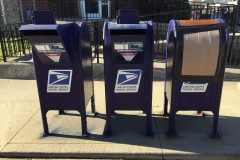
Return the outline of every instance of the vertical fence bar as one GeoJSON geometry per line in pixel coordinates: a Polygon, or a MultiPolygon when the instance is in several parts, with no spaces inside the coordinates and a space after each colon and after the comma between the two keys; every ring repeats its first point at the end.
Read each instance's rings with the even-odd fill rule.
{"type": "Polygon", "coordinates": [[[3,34],[2,36],[3,31],[2,33],[2,27],[0,27],[0,37],[1,47],[3,59],[4,62],[8,61],[6,59],[5,49],[3,39],[3,34]]]}
{"type": "Polygon", "coordinates": [[[15,26],[11,26],[11,45],[13,49],[13,51],[11,56],[13,56],[13,54],[16,54],[17,52],[16,38],[15,30],[15,26]]]}
{"type": "MultiPolygon", "coordinates": [[[[233,48],[233,44],[235,43],[234,41],[235,37],[235,33],[238,31],[236,31],[238,27],[237,27],[239,24],[239,12],[240,6],[237,6],[235,21],[234,27],[233,28],[232,37],[230,41],[229,50],[228,59],[227,57],[227,62],[231,64],[232,62],[233,57],[233,53],[231,52],[235,52],[231,49],[233,48]]],[[[235,50],[238,50],[238,47],[236,47],[235,50]]],[[[238,44],[235,45],[238,46],[238,44]]],[[[235,59],[237,59],[236,57],[235,59]]],[[[236,56],[237,58],[237,55],[236,56]]],[[[236,60],[235,61],[236,63],[236,60]]]]}
{"type": "Polygon", "coordinates": [[[24,43],[24,38],[22,34],[20,32],[20,37],[22,49],[24,55],[26,55],[26,53],[25,48],[26,50],[24,43]]]}
{"type": "Polygon", "coordinates": [[[158,61],[160,56],[159,45],[161,38],[159,35],[159,21],[158,23],[157,21],[155,30],[156,34],[156,35],[155,39],[156,37],[155,41],[156,39],[155,44],[157,52],[157,55],[155,54],[157,57],[157,61],[158,61]]]}
{"type": "Polygon", "coordinates": [[[98,21],[96,21],[92,24],[94,24],[94,34],[95,48],[95,54],[97,57],[97,63],[99,63],[99,36],[98,31],[99,33],[99,28],[98,21]]]}
{"type": "Polygon", "coordinates": [[[5,56],[8,57],[9,55],[10,50],[9,47],[8,43],[9,39],[9,33],[8,26],[4,27],[4,32],[3,36],[4,34],[3,39],[5,47],[5,56]]]}

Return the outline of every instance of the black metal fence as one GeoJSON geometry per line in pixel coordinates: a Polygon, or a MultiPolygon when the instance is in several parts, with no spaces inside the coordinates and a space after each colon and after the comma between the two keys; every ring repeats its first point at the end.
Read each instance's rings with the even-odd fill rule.
{"type": "MultiPolygon", "coordinates": [[[[239,36],[238,32],[240,32],[239,10],[239,6],[229,5],[221,5],[217,4],[201,3],[196,4],[192,2],[189,6],[181,4],[185,6],[185,10],[174,10],[167,12],[161,12],[149,14],[141,15],[140,20],[148,20],[150,19],[154,21],[154,37],[155,57],[155,61],[161,62],[165,62],[165,57],[167,29],[168,24],[169,20],[174,19],[214,19],[221,18],[225,20],[228,26],[230,34],[229,54],[228,57],[228,64],[232,66],[240,66],[240,47],[239,36]]],[[[148,9],[151,10],[151,7],[144,7],[146,14],[148,9]]],[[[141,7],[140,10],[141,12],[141,7]]]]}
{"type": "Polygon", "coordinates": [[[29,42],[25,39],[27,38],[23,37],[19,30],[20,25],[16,24],[12,25],[6,25],[0,26],[0,45],[1,43],[0,49],[1,47],[0,54],[0,61],[2,61],[6,62],[9,57],[23,56],[26,55],[27,50],[29,53],[30,51],[30,47],[29,42]]]}
{"type": "Polygon", "coordinates": [[[233,33],[230,33],[230,39],[229,50],[228,61],[227,59],[228,65],[236,67],[240,67],[240,33],[235,33],[235,36],[233,36],[233,33]]]}
{"type": "Polygon", "coordinates": [[[190,4],[188,0],[147,0],[149,1],[143,0],[138,0],[138,6],[137,6],[140,11],[141,16],[141,20],[149,20],[149,18],[155,22],[158,22],[167,23],[172,19],[180,19],[184,20],[191,19],[191,8],[190,4]]]}
{"type": "MultiPolygon", "coordinates": [[[[156,1],[151,0],[146,2],[147,1],[140,0],[138,6],[141,15],[139,20],[153,20],[154,24],[154,50],[155,48],[154,60],[158,62],[165,62],[165,58],[167,29],[169,20],[174,19],[212,19],[221,18],[225,20],[228,26],[231,35],[230,36],[229,50],[228,59],[228,65],[236,67],[240,67],[240,34],[237,33],[240,32],[239,11],[239,6],[229,5],[224,5],[204,3],[197,3],[199,4],[191,3],[188,6],[185,1],[181,1],[178,5],[182,7],[176,9],[172,5],[161,4],[161,7],[165,7],[166,11],[160,12],[155,9],[156,5],[160,6],[160,4],[157,4],[156,1]]],[[[99,63],[99,58],[102,58],[102,32],[103,20],[93,21],[88,21],[90,27],[92,38],[92,43],[94,56],[99,63]]]]}
{"type": "MultiPolygon", "coordinates": [[[[93,55],[94,59],[96,57],[98,64],[101,60],[102,56],[102,37],[102,29],[104,21],[114,21],[115,16],[113,12],[118,9],[127,9],[130,7],[135,8],[140,10],[140,20],[153,20],[154,24],[154,37],[155,57],[155,61],[161,62],[165,62],[165,54],[166,38],[168,22],[172,19],[210,19],[223,18],[228,25],[231,36],[230,39],[228,62],[229,65],[240,66],[240,45],[238,32],[240,32],[239,15],[239,6],[234,5],[194,2],[186,0],[134,0],[130,1],[124,5],[117,1],[109,0],[49,0],[49,7],[53,12],[57,21],[70,21],[74,22],[79,21],[87,21],[91,36],[91,40],[93,55]]],[[[13,27],[5,26],[1,28],[1,48],[5,57],[13,55],[16,53],[25,54],[25,50],[30,48],[28,42],[23,38],[21,36],[17,29],[18,25],[13,27]]]]}
{"type": "Polygon", "coordinates": [[[103,29],[104,21],[102,20],[98,20],[94,21],[89,21],[87,22],[88,24],[90,34],[91,38],[91,44],[92,48],[93,58],[96,58],[96,62],[99,63],[101,58],[103,58],[103,36],[102,38],[103,33],[103,29]]]}
{"type": "Polygon", "coordinates": [[[111,0],[49,0],[49,9],[53,11],[55,16],[58,20],[67,21],[75,21],[84,20],[89,21],[87,20],[106,19],[110,19],[111,17],[111,8],[110,10],[111,4],[111,0]]]}
{"type": "Polygon", "coordinates": [[[220,4],[199,3],[197,4],[193,4],[192,7],[192,19],[213,19],[220,18],[224,19],[228,26],[230,38],[228,39],[230,40],[229,45],[229,50],[228,54],[227,63],[229,66],[240,67],[240,55],[239,57],[240,51],[240,21],[239,17],[240,11],[240,6],[234,5],[220,4]]]}

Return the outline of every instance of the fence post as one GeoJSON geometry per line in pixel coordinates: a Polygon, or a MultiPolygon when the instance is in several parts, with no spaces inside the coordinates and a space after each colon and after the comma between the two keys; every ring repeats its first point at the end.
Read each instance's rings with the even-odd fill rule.
{"type": "Polygon", "coordinates": [[[95,21],[94,24],[94,32],[95,46],[95,54],[97,57],[97,63],[99,63],[99,33],[98,35],[99,30],[98,21],[95,21]]]}
{"type": "Polygon", "coordinates": [[[6,59],[5,49],[4,48],[3,41],[2,36],[3,38],[2,33],[2,28],[0,28],[0,39],[1,47],[3,59],[4,62],[8,61],[6,59]]]}
{"type": "Polygon", "coordinates": [[[236,15],[235,24],[234,24],[232,37],[230,42],[228,55],[227,62],[230,63],[231,63],[232,57],[232,49],[233,43],[235,36],[236,30],[238,29],[239,19],[239,15],[240,11],[239,13],[240,5],[240,0],[238,2],[238,6],[236,8],[236,15]]]}
{"type": "Polygon", "coordinates": [[[26,57],[25,47],[24,42],[24,38],[21,32],[20,34],[21,43],[22,47],[23,53],[26,57]]]}
{"type": "MultiPolygon", "coordinates": [[[[208,17],[209,11],[209,3],[207,3],[207,4],[206,16],[208,17]]],[[[207,17],[207,19],[208,19],[208,18],[207,17]]]]}

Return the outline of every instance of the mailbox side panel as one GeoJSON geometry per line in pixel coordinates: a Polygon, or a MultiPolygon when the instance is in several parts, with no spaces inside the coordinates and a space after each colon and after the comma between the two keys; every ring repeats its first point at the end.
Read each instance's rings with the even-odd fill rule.
{"type": "Polygon", "coordinates": [[[165,88],[166,96],[168,100],[168,101],[171,105],[172,94],[173,82],[173,73],[175,65],[175,60],[177,44],[176,34],[176,30],[175,28],[177,24],[176,24],[174,20],[173,20],[169,22],[168,30],[166,52],[165,77],[165,88]]]}
{"type": "Polygon", "coordinates": [[[80,49],[80,61],[82,64],[82,73],[83,79],[84,91],[85,105],[86,107],[90,99],[93,95],[94,94],[93,91],[94,90],[93,85],[93,78],[92,59],[92,55],[90,41],[90,37],[87,25],[85,24],[87,23],[81,23],[80,34],[79,51],[80,49]]]}

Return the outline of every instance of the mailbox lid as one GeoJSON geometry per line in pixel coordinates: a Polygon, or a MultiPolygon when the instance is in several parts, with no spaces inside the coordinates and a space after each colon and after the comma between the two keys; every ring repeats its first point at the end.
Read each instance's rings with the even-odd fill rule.
{"type": "Polygon", "coordinates": [[[144,63],[144,55],[146,39],[147,29],[148,27],[146,23],[134,24],[123,24],[109,23],[109,32],[111,40],[111,47],[113,51],[112,50],[113,63],[118,64],[140,64],[144,63]]]}
{"type": "Polygon", "coordinates": [[[75,51],[73,47],[76,47],[76,44],[78,44],[76,37],[79,34],[75,34],[77,25],[74,23],[67,23],[69,24],[49,25],[25,25],[21,26],[20,30],[23,34],[23,35],[27,37],[33,47],[33,53],[36,54],[42,63],[52,64],[63,63],[69,63],[73,61],[74,51],[75,51]]]}
{"type": "Polygon", "coordinates": [[[19,30],[21,31],[23,35],[27,37],[29,36],[33,36],[48,35],[58,35],[57,30],[58,25],[38,25],[30,24],[28,25],[22,25],[19,30]]]}

